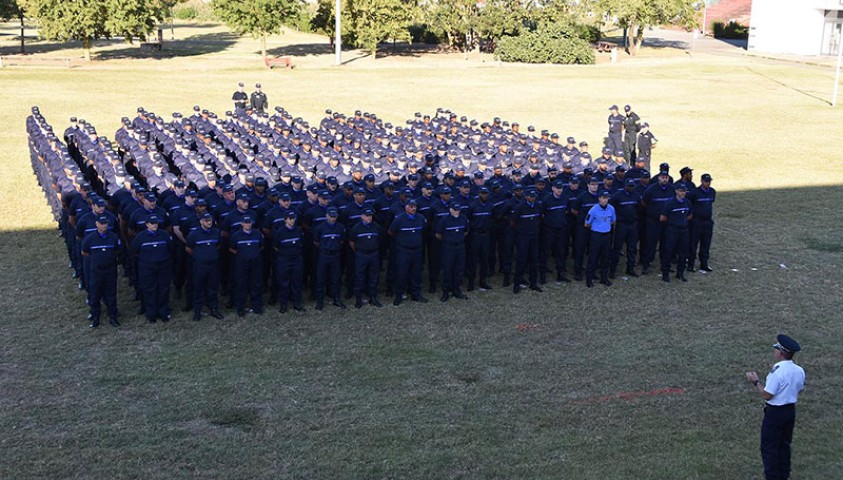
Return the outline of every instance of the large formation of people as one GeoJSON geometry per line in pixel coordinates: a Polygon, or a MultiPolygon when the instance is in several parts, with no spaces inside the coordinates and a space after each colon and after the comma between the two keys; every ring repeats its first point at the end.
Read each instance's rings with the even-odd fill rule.
{"type": "Polygon", "coordinates": [[[151,323],[171,320],[171,301],[177,301],[199,321],[204,314],[223,319],[220,297],[240,316],[264,313],[264,297],[281,312],[305,310],[304,291],[321,311],[328,301],[341,310],[350,298],[356,307],[379,306],[386,295],[396,307],[406,300],[427,303],[422,284],[442,302],[492,288],[492,279],[500,274],[502,286],[517,294],[527,288],[540,293],[547,282],[583,281],[591,288],[596,281],[609,287],[618,272],[631,277],[652,273],[659,252],[662,281],[687,281],[686,271],[712,271],[709,262],[715,192],[707,173],[696,186],[691,168],[685,165],[674,180],[667,162],[649,173],[657,138],[630,106],[611,106],[601,153],[593,158],[587,142],[533,128],[496,118],[484,123],[439,107],[432,115],[417,113],[403,125],[392,125],[372,113],[359,111],[348,115],[328,109],[317,127],[279,107],[268,112],[269,101],[258,85],[250,96],[241,85],[232,98],[235,107],[221,116],[196,106],[190,116],[174,112],[170,121],[139,107],[134,118],[124,118],[112,141],[98,134],[95,126],[77,117],[58,135],[35,106],[26,121],[33,169],[46,195],[66,244],[72,275],[86,294],[91,328],[99,326],[104,302],[112,326],[119,326],[117,303],[118,265],[134,290],[139,312],[151,323]]]}

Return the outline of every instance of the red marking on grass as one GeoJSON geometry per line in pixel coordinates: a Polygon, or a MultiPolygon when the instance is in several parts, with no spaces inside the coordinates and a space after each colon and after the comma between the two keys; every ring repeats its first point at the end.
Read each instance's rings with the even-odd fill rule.
{"type": "Polygon", "coordinates": [[[520,323],[522,324],[517,324],[515,325],[515,329],[519,332],[525,332],[539,329],[539,324],[534,324],[520,323]]]}
{"type": "Polygon", "coordinates": [[[627,400],[644,397],[671,395],[681,395],[687,392],[686,390],[681,388],[665,388],[648,391],[622,392],[604,396],[589,398],[573,402],[576,404],[592,404],[605,402],[618,399],[627,400]]]}

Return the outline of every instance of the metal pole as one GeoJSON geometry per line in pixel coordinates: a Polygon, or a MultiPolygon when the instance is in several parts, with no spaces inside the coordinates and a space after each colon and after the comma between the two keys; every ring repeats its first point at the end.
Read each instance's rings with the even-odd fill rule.
{"type": "MultiPolygon", "coordinates": [[[[838,52],[836,67],[836,72],[831,105],[833,108],[836,107],[837,100],[840,80],[841,64],[841,60],[843,60],[843,43],[838,40],[837,44],[838,52]]],[[[841,31],[840,37],[843,37],[843,31],[841,31]]]]}
{"type": "Polygon", "coordinates": [[[341,33],[341,0],[336,0],[335,5],[335,58],[336,65],[342,65],[341,46],[342,42],[341,33]]]}

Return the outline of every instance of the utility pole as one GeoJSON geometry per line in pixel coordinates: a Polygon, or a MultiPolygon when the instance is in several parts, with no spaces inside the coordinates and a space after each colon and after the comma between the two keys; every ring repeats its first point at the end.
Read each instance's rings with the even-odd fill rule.
{"type": "Polygon", "coordinates": [[[837,100],[840,80],[841,64],[842,59],[843,61],[843,42],[839,41],[843,38],[843,29],[838,36],[838,40],[837,45],[838,52],[836,66],[836,72],[831,105],[833,108],[836,107],[837,100]]]}
{"type": "Polygon", "coordinates": [[[336,0],[335,5],[335,59],[336,65],[341,65],[342,63],[341,44],[342,46],[341,29],[341,0],[336,0]]]}

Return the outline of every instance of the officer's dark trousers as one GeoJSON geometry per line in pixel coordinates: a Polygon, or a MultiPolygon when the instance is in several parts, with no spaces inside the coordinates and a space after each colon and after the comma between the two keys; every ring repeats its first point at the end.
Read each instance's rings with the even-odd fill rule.
{"type": "Polygon", "coordinates": [[[524,273],[529,272],[529,286],[536,286],[538,281],[538,267],[539,239],[538,235],[530,235],[519,233],[516,236],[516,245],[517,261],[514,281],[516,285],[524,283],[524,273]]]}
{"type": "Polygon", "coordinates": [[[234,255],[234,304],[237,310],[242,310],[245,308],[247,296],[250,297],[252,309],[257,310],[262,309],[263,305],[262,268],[262,257],[259,255],[253,258],[245,259],[234,255]]]}
{"type": "Polygon", "coordinates": [[[623,145],[622,138],[623,134],[621,132],[613,133],[609,132],[606,145],[612,150],[613,155],[619,150],[623,150],[623,145]]]}
{"type": "Polygon", "coordinates": [[[589,245],[591,231],[583,226],[578,224],[576,227],[577,234],[574,252],[574,271],[575,275],[582,275],[586,249],[589,245]]]}
{"type": "Polygon", "coordinates": [[[188,256],[185,250],[185,244],[179,240],[174,238],[174,244],[175,250],[173,258],[173,281],[175,286],[180,289],[184,286],[187,279],[187,272],[186,263],[188,259],[188,256]]]}
{"type": "Polygon", "coordinates": [[[497,224],[491,226],[490,235],[490,242],[488,260],[489,269],[488,270],[491,277],[496,271],[496,266],[499,266],[501,256],[503,249],[505,235],[507,230],[505,226],[497,224]]]}
{"type": "Polygon", "coordinates": [[[590,239],[588,263],[586,274],[586,279],[594,279],[599,264],[600,270],[600,281],[608,281],[608,272],[611,242],[611,232],[599,233],[601,232],[590,232],[590,239]]]}
{"type": "Polygon", "coordinates": [[[170,310],[168,304],[172,273],[171,261],[167,260],[156,262],[151,262],[140,260],[138,262],[138,279],[139,287],[142,293],[142,300],[144,303],[146,317],[151,320],[158,318],[163,318],[170,314],[170,310]]]}
{"type": "Polygon", "coordinates": [[[105,302],[109,316],[113,320],[117,320],[117,300],[116,296],[117,288],[117,271],[115,265],[111,265],[104,268],[93,267],[90,271],[88,286],[89,300],[89,310],[92,320],[99,321],[101,314],[101,302],[105,302]]]}
{"type": "Polygon", "coordinates": [[[449,293],[456,294],[460,292],[460,285],[462,277],[464,273],[466,256],[464,243],[458,243],[450,244],[442,243],[442,260],[443,274],[442,289],[443,293],[449,293]]]}
{"type": "Polygon", "coordinates": [[[672,226],[668,226],[665,230],[665,240],[661,250],[661,268],[663,274],[669,274],[673,257],[678,256],[677,274],[682,274],[685,270],[687,260],[689,239],[689,233],[688,228],[679,228],[672,226]]]}
{"type": "Polygon", "coordinates": [[[710,249],[713,233],[713,220],[709,219],[703,219],[695,218],[691,224],[690,235],[690,241],[691,249],[688,258],[688,264],[692,267],[697,254],[702,266],[708,266],[710,249]]]}
{"type": "Polygon", "coordinates": [[[466,272],[469,282],[473,282],[479,270],[479,278],[481,283],[485,283],[490,274],[488,259],[491,251],[491,235],[487,232],[472,232],[469,236],[470,254],[466,263],[466,272]]]}
{"type": "Polygon", "coordinates": [[[442,270],[442,242],[435,238],[431,241],[430,250],[428,253],[428,273],[429,285],[431,289],[435,289],[440,279],[440,273],[442,270]]]}
{"type": "Polygon", "coordinates": [[[356,257],[355,252],[351,249],[349,244],[347,242],[343,247],[343,253],[342,258],[345,274],[345,287],[349,297],[352,293],[354,288],[354,284],[356,273],[355,263],[356,257]]]}
{"type": "Polygon", "coordinates": [[[555,262],[556,274],[561,275],[565,273],[565,265],[569,247],[568,243],[570,237],[567,226],[551,227],[546,227],[547,252],[543,252],[541,259],[541,268],[543,272],[546,268],[547,262],[549,255],[553,255],[555,262]]]}
{"type": "Polygon", "coordinates": [[[777,407],[769,405],[765,406],[761,432],[761,440],[760,445],[766,480],[784,480],[789,478],[791,466],[790,460],[792,435],[795,423],[795,404],[777,407]]]}
{"type": "Polygon", "coordinates": [[[396,273],[395,293],[396,297],[402,295],[408,291],[413,298],[417,298],[421,297],[421,273],[423,266],[423,252],[421,247],[413,249],[405,248],[395,245],[396,273]]]}
{"type": "Polygon", "coordinates": [[[285,307],[290,300],[294,306],[300,306],[302,302],[302,291],[304,267],[304,262],[301,256],[290,257],[276,254],[275,271],[275,284],[277,287],[277,294],[279,305],[285,307]]]}
{"type": "Polygon", "coordinates": [[[512,273],[512,264],[515,245],[515,240],[516,234],[514,228],[506,228],[500,254],[501,270],[506,276],[512,273]]]}
{"type": "Polygon", "coordinates": [[[635,265],[635,258],[637,253],[638,233],[638,222],[628,223],[617,222],[614,228],[614,238],[611,256],[611,271],[616,271],[624,245],[626,246],[626,254],[627,270],[632,270],[635,265]]]}
{"type": "Polygon", "coordinates": [[[326,294],[326,288],[329,288],[329,293],[335,301],[341,299],[340,286],[340,272],[341,268],[339,251],[335,252],[320,251],[318,253],[316,275],[315,298],[317,302],[323,302],[326,294]]]}
{"type": "MultiPolygon", "coordinates": [[[[651,266],[655,258],[657,248],[662,239],[664,231],[664,226],[657,217],[653,218],[647,217],[646,230],[645,234],[646,244],[643,253],[642,264],[646,267],[651,266]]],[[[662,245],[662,251],[664,251],[664,246],[662,245]]]]}
{"type": "Polygon", "coordinates": [[[379,263],[379,251],[367,252],[357,251],[354,255],[354,265],[355,269],[353,293],[356,298],[360,299],[365,293],[368,297],[373,298],[377,296],[377,289],[379,281],[380,268],[379,263]]]}
{"type": "Polygon", "coordinates": [[[624,144],[623,148],[625,161],[626,160],[630,165],[634,165],[636,154],[635,150],[636,146],[636,137],[633,135],[628,135],[624,134],[624,144]]]}
{"type": "Polygon", "coordinates": [[[192,301],[193,308],[196,313],[201,312],[203,305],[207,305],[211,310],[217,310],[219,306],[217,293],[218,291],[220,275],[220,270],[218,262],[208,263],[204,263],[193,261],[191,267],[192,301]]]}

